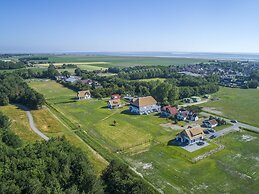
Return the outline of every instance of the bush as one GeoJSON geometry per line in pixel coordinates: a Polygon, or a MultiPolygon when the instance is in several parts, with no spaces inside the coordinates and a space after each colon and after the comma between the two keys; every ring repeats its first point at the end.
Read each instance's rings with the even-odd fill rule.
{"type": "Polygon", "coordinates": [[[136,176],[132,170],[130,170],[128,166],[116,160],[112,160],[110,164],[104,171],[101,177],[104,182],[105,186],[104,191],[109,194],[125,194],[129,193],[134,194],[148,194],[157,193],[156,191],[144,182],[141,178],[136,176]]]}
{"type": "Polygon", "coordinates": [[[8,117],[1,112],[0,113],[0,128],[6,128],[10,125],[10,121],[8,117]]]}
{"type": "Polygon", "coordinates": [[[6,145],[11,147],[16,148],[20,147],[22,144],[22,143],[21,139],[17,136],[11,131],[8,129],[6,129],[6,131],[5,129],[2,137],[2,140],[6,145]]]}

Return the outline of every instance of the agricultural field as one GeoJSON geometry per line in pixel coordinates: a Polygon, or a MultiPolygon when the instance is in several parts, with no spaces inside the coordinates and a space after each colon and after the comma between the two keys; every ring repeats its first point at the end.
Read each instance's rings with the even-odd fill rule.
{"type": "Polygon", "coordinates": [[[66,88],[59,84],[54,81],[52,81],[47,79],[43,79],[41,80],[38,79],[34,80],[28,80],[28,84],[33,88],[37,90],[40,93],[44,95],[45,99],[49,102],[53,103],[66,102],[74,101],[76,96],[76,92],[73,91],[66,88]]]}
{"type": "MultiPolygon", "coordinates": [[[[102,67],[102,66],[100,67],[99,65],[104,65],[104,66],[109,63],[103,62],[72,62],[68,63],[54,63],[55,66],[62,66],[64,64],[74,64],[82,70],[92,71],[101,70],[105,70],[108,68],[106,67],[102,67]]],[[[49,66],[49,63],[44,63],[42,64],[35,64],[35,66],[40,68],[45,69],[49,66]]],[[[76,68],[67,68],[65,69],[59,69],[60,72],[65,71],[67,71],[71,73],[75,73],[74,72],[76,68]]]]}
{"type": "Polygon", "coordinates": [[[219,91],[220,92],[218,92],[211,96],[214,97],[219,100],[217,100],[211,101],[202,105],[204,108],[205,106],[208,111],[208,108],[213,110],[216,113],[220,115],[225,116],[230,119],[232,119],[259,127],[259,90],[257,89],[245,89],[233,88],[221,87],[219,91]]]}
{"type": "MultiPolygon", "coordinates": [[[[38,55],[41,57],[49,57],[49,61],[56,63],[80,63],[84,62],[85,63],[90,63],[88,62],[95,64],[95,66],[104,67],[110,67],[114,66],[123,67],[129,66],[144,65],[179,65],[197,63],[203,62],[207,62],[209,60],[203,59],[179,58],[174,58],[152,57],[134,57],[114,56],[110,56],[78,55],[38,55]]],[[[47,61],[33,61],[36,62],[41,62],[45,63],[47,61]]],[[[36,54],[35,57],[37,56],[36,54]]]]}
{"type": "Polygon", "coordinates": [[[171,121],[160,117],[155,114],[139,116],[140,115],[131,115],[127,110],[127,106],[116,110],[110,110],[106,108],[107,103],[106,100],[98,100],[94,99],[78,101],[72,100],[74,92],[53,81],[43,81],[39,82],[31,81],[29,84],[35,89],[42,93],[45,97],[59,112],[76,125],[81,127],[80,129],[100,143],[107,150],[122,158],[145,177],[151,183],[166,193],[240,193],[254,193],[259,189],[256,183],[258,179],[258,153],[258,141],[259,135],[245,131],[232,133],[208,143],[211,145],[197,151],[190,153],[179,147],[167,145],[171,141],[180,130],[165,128],[160,125],[171,121]],[[190,162],[193,158],[201,155],[211,150],[218,148],[221,143],[226,147],[217,153],[196,163],[190,162]],[[235,156],[236,160],[230,160],[235,156]],[[246,160],[250,160],[248,164],[246,160]],[[252,184],[248,184],[250,180],[252,184]]]}
{"type": "Polygon", "coordinates": [[[167,79],[165,78],[148,78],[150,79],[145,79],[131,80],[134,81],[140,81],[145,82],[154,81],[158,81],[163,82],[167,79]]]}

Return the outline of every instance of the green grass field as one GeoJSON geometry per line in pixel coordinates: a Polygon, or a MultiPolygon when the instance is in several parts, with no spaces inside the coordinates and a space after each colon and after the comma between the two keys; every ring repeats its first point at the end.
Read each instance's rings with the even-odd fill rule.
{"type": "Polygon", "coordinates": [[[82,149],[86,154],[93,165],[96,173],[100,174],[107,164],[108,163],[95,152],[86,144],[72,131],[66,125],[62,123],[62,121],[57,119],[53,113],[48,109],[47,108],[43,108],[43,109],[32,111],[32,114],[37,127],[37,128],[49,137],[58,137],[65,136],[71,144],[82,149]]]}
{"type": "Polygon", "coordinates": [[[29,124],[28,119],[26,113],[22,110],[13,105],[10,105],[6,106],[2,106],[0,107],[0,111],[2,112],[10,118],[11,122],[11,127],[10,125],[11,130],[15,132],[16,136],[17,135],[26,143],[34,142],[38,140],[42,140],[36,133],[31,130],[29,124]]]}
{"type": "Polygon", "coordinates": [[[256,193],[259,188],[258,182],[259,174],[259,153],[258,149],[259,143],[258,139],[259,135],[257,134],[246,132],[237,132],[228,135],[218,140],[217,141],[225,145],[225,149],[195,164],[188,162],[171,149],[171,147],[160,145],[152,146],[149,151],[132,156],[128,159],[133,166],[140,172],[151,182],[161,189],[166,193],[256,193]]]}
{"type": "MultiPolygon", "coordinates": [[[[127,66],[146,65],[180,65],[194,63],[206,62],[209,60],[202,59],[180,58],[174,58],[152,57],[135,57],[113,56],[100,56],[80,55],[46,55],[46,57],[49,57],[49,61],[57,63],[76,63],[89,62],[94,63],[97,65],[95,66],[105,67],[118,66],[123,67],[127,66]]],[[[40,61],[36,61],[34,62],[38,62],[40,61]]],[[[41,62],[45,62],[47,61],[43,61],[41,62]]]]}
{"type": "Polygon", "coordinates": [[[140,81],[145,82],[154,81],[158,81],[163,82],[167,79],[165,78],[148,78],[150,79],[145,79],[131,80],[134,81],[140,81]]]}
{"type": "Polygon", "coordinates": [[[126,107],[116,110],[110,110],[106,108],[106,101],[93,99],[81,101],[71,101],[74,92],[52,81],[48,82],[31,82],[30,85],[45,95],[46,99],[50,101],[56,108],[72,122],[82,127],[80,128],[97,141],[104,147],[125,160],[140,172],[147,180],[166,193],[255,193],[259,188],[257,183],[259,170],[258,165],[258,141],[259,135],[244,131],[230,134],[220,139],[214,140],[221,144],[225,145],[225,149],[207,158],[196,163],[189,162],[191,159],[218,147],[216,144],[212,143],[209,146],[192,153],[186,151],[179,147],[171,146],[167,145],[168,141],[172,140],[179,131],[161,127],[160,124],[170,122],[167,120],[159,117],[154,114],[141,116],[128,114],[126,107]],[[116,126],[112,126],[113,120],[116,120],[116,126]],[[52,87],[55,92],[48,90],[52,87]]]}
{"type": "Polygon", "coordinates": [[[212,96],[219,98],[219,100],[213,101],[211,101],[205,104],[202,104],[203,107],[211,107],[215,108],[222,113],[225,117],[236,120],[253,125],[259,127],[259,90],[257,89],[247,89],[231,88],[221,87],[219,92],[218,92],[212,96]]]}

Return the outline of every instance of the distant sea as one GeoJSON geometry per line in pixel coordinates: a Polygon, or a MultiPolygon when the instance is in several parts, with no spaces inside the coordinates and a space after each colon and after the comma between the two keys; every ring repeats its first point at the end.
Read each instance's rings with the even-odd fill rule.
{"type": "Polygon", "coordinates": [[[234,53],[216,53],[196,52],[89,52],[83,53],[76,53],[79,54],[86,54],[97,55],[116,56],[130,56],[149,57],[159,57],[178,58],[191,58],[206,59],[229,60],[233,60],[248,61],[246,60],[253,61],[258,61],[259,63],[259,54],[254,54],[234,53]]]}

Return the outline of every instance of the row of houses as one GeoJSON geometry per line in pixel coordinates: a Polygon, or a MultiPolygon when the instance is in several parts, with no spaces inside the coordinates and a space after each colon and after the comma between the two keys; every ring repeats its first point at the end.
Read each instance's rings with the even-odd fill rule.
{"type": "MultiPolygon", "coordinates": [[[[156,100],[151,96],[148,96],[144,97],[134,98],[130,98],[129,111],[132,113],[141,115],[145,114],[149,114],[153,112],[160,112],[161,116],[165,117],[174,116],[179,120],[184,120],[188,119],[189,120],[194,121],[198,120],[198,115],[190,111],[183,110],[179,110],[175,107],[170,106],[170,105],[162,107],[158,105],[156,100]]],[[[175,139],[180,142],[184,144],[192,144],[196,142],[200,141],[204,139],[205,135],[202,128],[200,127],[190,127],[177,134],[175,139]]],[[[113,94],[108,102],[108,108],[113,109],[118,108],[122,106],[121,99],[121,95],[117,94],[113,94]]],[[[89,90],[85,90],[87,91],[78,91],[77,96],[79,100],[92,98],[89,90]]],[[[202,122],[205,127],[211,128],[217,126],[218,122],[214,119],[210,120],[206,120],[202,122]]]]}
{"type": "MultiPolygon", "coordinates": [[[[192,144],[199,141],[204,140],[205,136],[203,129],[199,126],[195,127],[189,127],[181,132],[177,134],[175,139],[180,142],[184,144],[192,144]]],[[[218,124],[218,122],[214,119],[210,120],[207,120],[203,121],[203,125],[206,127],[211,128],[216,127],[218,124]]]]}
{"type": "Polygon", "coordinates": [[[55,76],[55,79],[58,81],[63,81],[67,82],[72,83],[80,82],[85,85],[92,86],[93,86],[94,84],[95,88],[100,88],[102,87],[100,83],[96,81],[94,81],[90,79],[82,79],[81,77],[77,76],[68,76],[70,77],[64,76],[55,76]]]}

